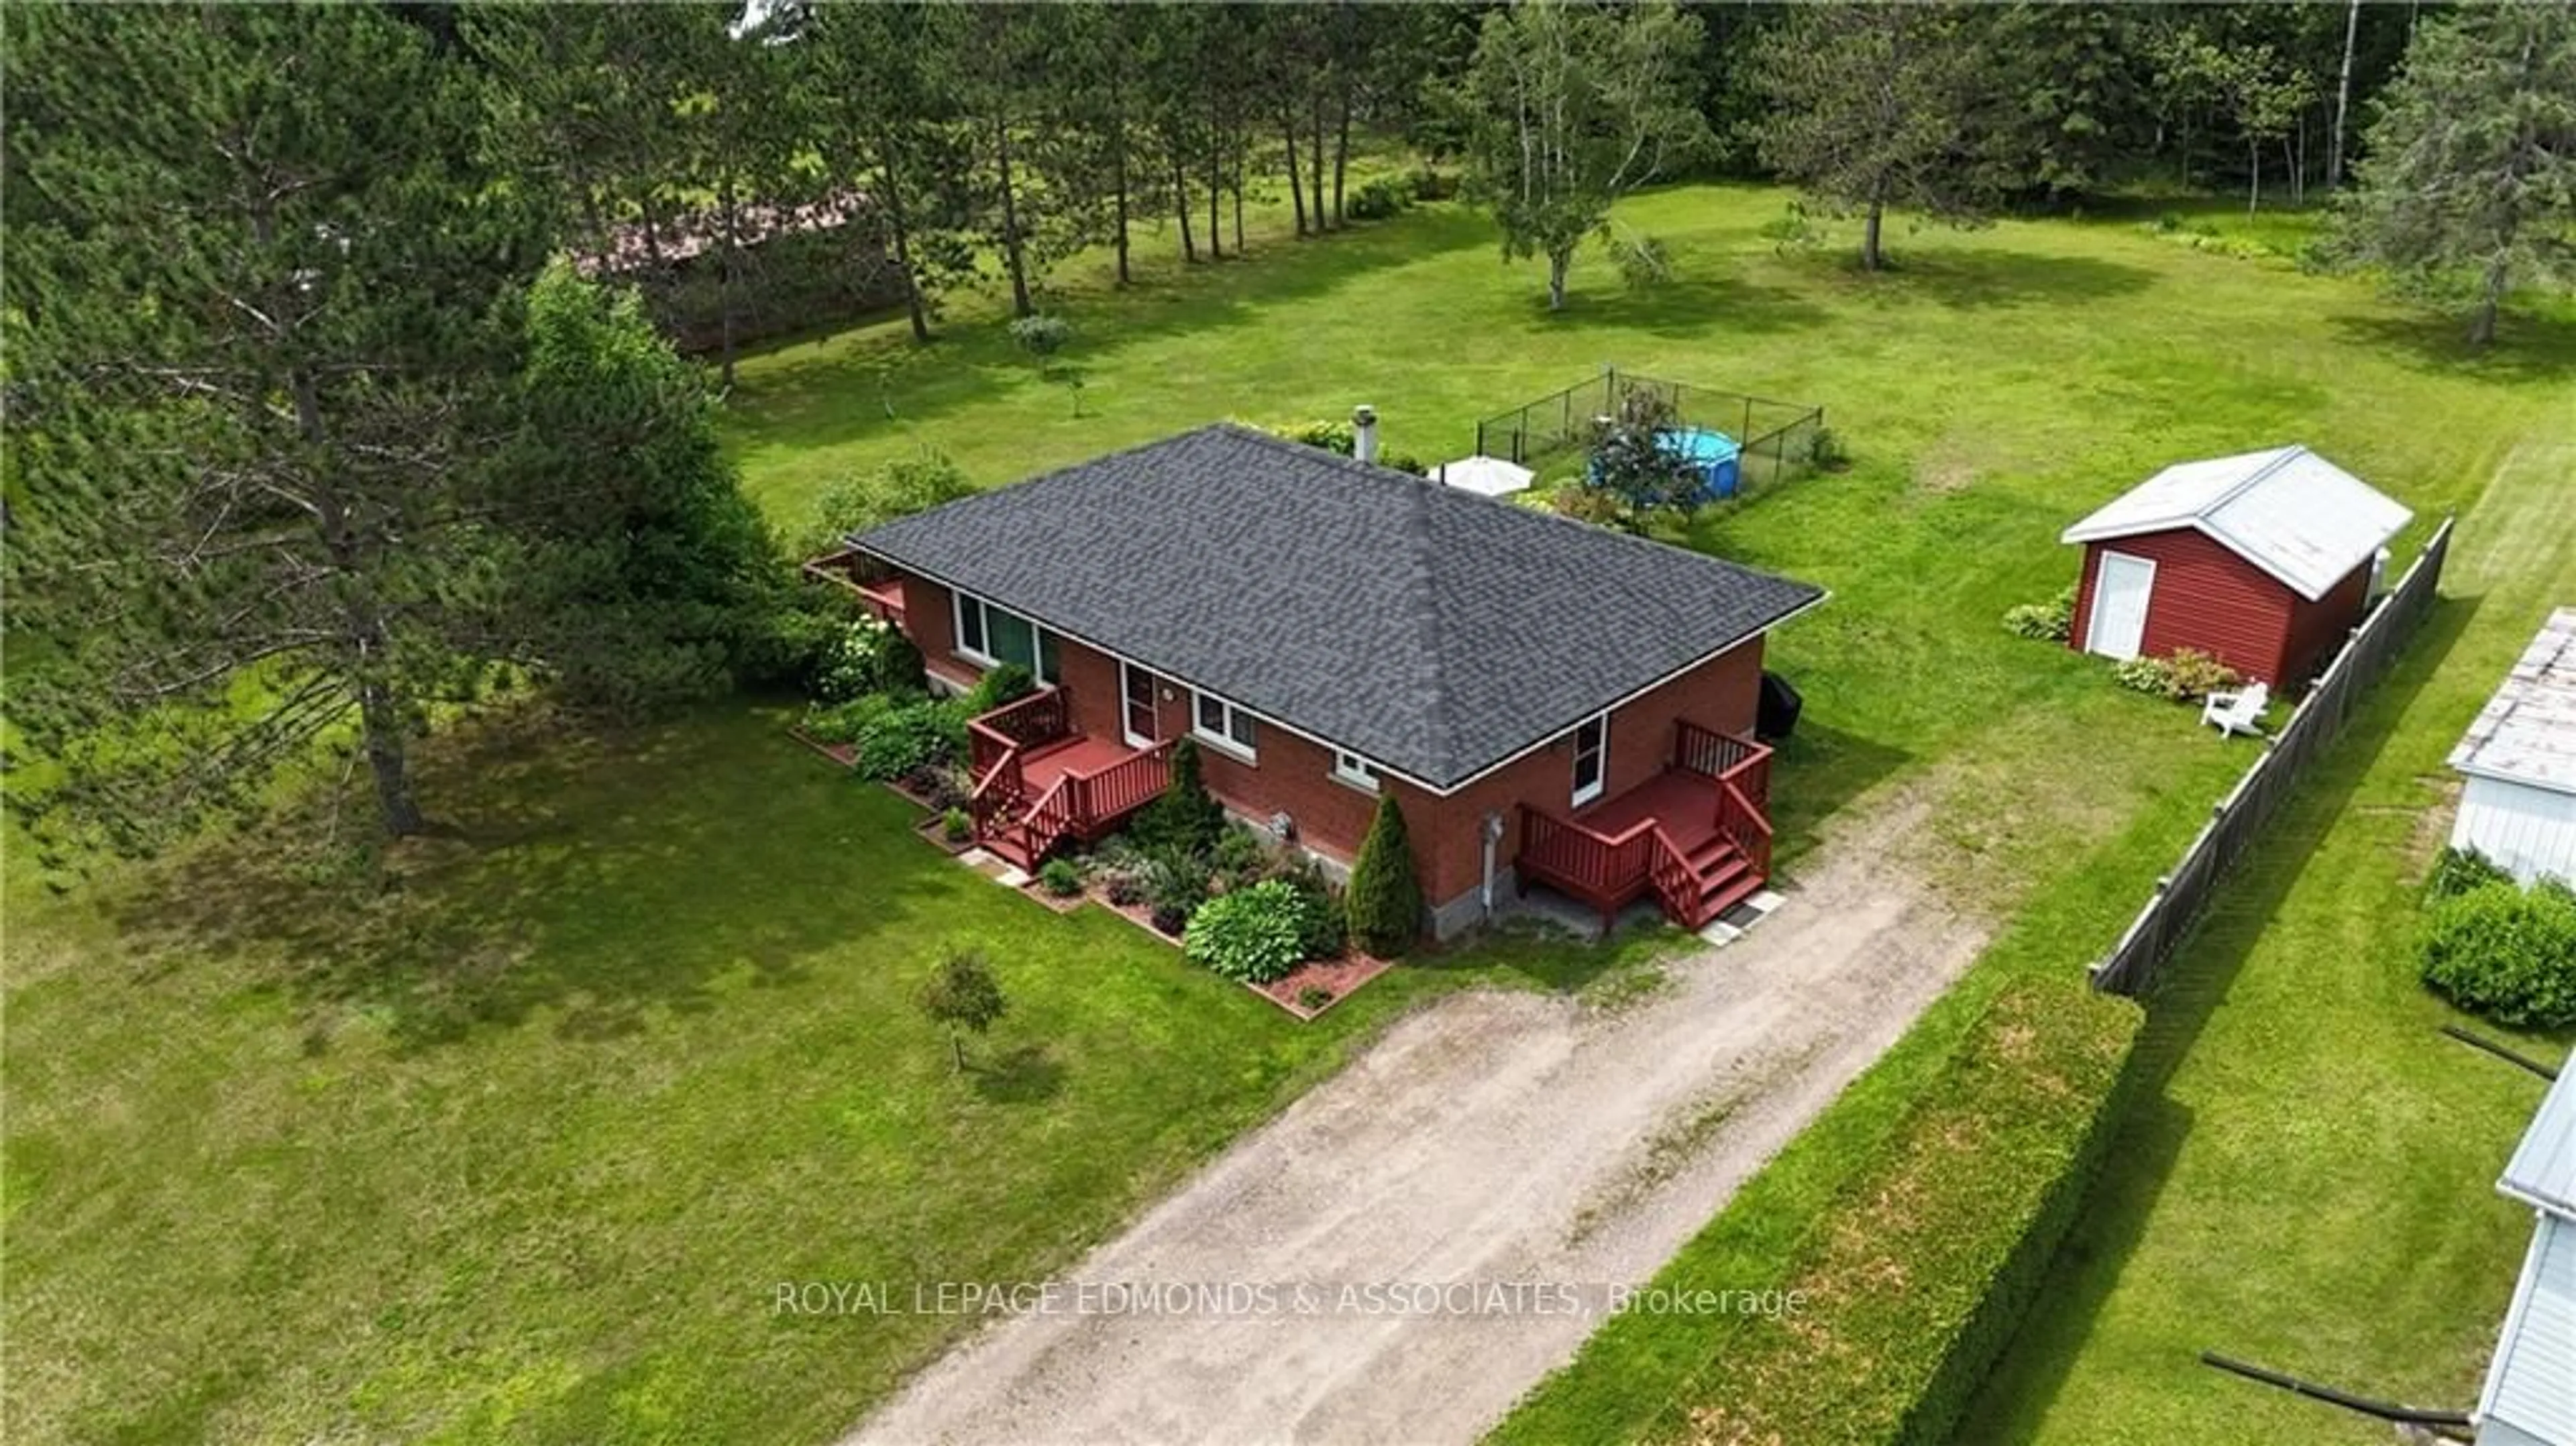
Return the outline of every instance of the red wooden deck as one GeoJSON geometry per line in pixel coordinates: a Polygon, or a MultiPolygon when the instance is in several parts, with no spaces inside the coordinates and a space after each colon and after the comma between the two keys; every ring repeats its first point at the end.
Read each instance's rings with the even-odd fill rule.
{"type": "Polygon", "coordinates": [[[1670,769],[1627,792],[1599,800],[1570,815],[1573,822],[1614,838],[1637,824],[1651,821],[1658,823],[1686,855],[1698,849],[1717,834],[1718,787],[1712,779],[1681,769],[1670,769]]]}
{"type": "Polygon", "coordinates": [[[1046,745],[1024,756],[1022,763],[1026,790],[1033,796],[1042,794],[1067,774],[1093,774],[1133,757],[1143,751],[1115,741],[1077,734],[1057,743],[1046,745]]]}
{"type": "Polygon", "coordinates": [[[1697,930],[1761,887],[1769,869],[1771,829],[1765,816],[1771,750],[1749,739],[1718,733],[1685,720],[1677,720],[1669,766],[1644,783],[1567,816],[1527,803],[1521,804],[1522,844],[1514,870],[1522,888],[1543,883],[1597,908],[1608,929],[1619,907],[1651,893],[1676,923],[1697,930]]]}

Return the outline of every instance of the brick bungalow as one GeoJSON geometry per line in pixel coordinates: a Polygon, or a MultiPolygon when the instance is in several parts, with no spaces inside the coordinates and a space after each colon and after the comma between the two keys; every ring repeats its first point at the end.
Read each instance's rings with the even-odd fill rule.
{"type": "Polygon", "coordinates": [[[996,853],[1028,865],[1068,840],[1104,834],[1162,788],[1174,739],[1196,738],[1209,788],[1233,813],[1341,868],[1354,858],[1382,796],[1402,807],[1435,933],[1445,937],[1485,919],[1508,890],[1548,884],[1605,912],[1652,893],[1675,920],[1695,928],[1760,886],[1769,864],[1768,749],[1752,739],[1766,631],[1821,600],[1820,589],[1699,554],[1518,507],[1232,425],[1214,425],[940,507],[858,535],[837,559],[861,593],[919,644],[935,683],[959,690],[1004,660],[1030,667],[1041,693],[977,720],[973,763],[979,836],[996,853]]]}

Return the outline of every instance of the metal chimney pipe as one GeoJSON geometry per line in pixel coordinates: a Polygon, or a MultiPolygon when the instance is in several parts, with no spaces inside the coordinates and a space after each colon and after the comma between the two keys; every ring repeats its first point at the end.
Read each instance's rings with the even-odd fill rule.
{"type": "Polygon", "coordinates": [[[1353,456],[1363,463],[1375,463],[1378,455],[1377,417],[1373,407],[1368,405],[1359,405],[1353,410],[1353,456]]]}

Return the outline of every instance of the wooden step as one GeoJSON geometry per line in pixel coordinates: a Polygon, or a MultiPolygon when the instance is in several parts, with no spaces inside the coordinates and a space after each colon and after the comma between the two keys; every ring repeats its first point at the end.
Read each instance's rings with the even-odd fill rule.
{"type": "Polygon", "coordinates": [[[1701,871],[1698,877],[1698,895],[1703,901],[1732,889],[1737,883],[1751,873],[1751,864],[1739,854],[1731,856],[1720,865],[1701,871]]]}
{"type": "Polygon", "coordinates": [[[1747,869],[1737,874],[1716,891],[1702,896],[1689,927],[1695,931],[1706,927],[1736,905],[1760,890],[1765,881],[1747,869]]]}

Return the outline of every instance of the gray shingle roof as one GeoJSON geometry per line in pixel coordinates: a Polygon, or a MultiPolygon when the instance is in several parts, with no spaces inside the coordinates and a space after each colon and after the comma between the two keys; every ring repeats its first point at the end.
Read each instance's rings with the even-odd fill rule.
{"type": "Polygon", "coordinates": [[[1821,589],[1692,552],[1542,514],[1230,425],[1214,425],[880,526],[853,541],[889,562],[975,594],[1444,790],[1822,597],[1821,589]]]}

